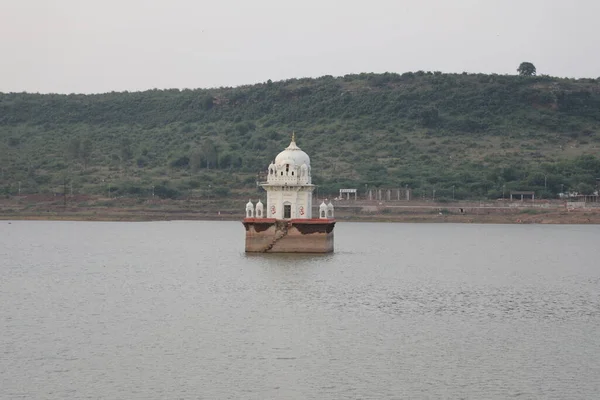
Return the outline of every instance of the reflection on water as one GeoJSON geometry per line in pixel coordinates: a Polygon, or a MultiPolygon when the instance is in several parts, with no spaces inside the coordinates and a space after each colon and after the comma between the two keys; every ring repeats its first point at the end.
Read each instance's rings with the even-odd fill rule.
{"type": "Polygon", "coordinates": [[[244,230],[240,223],[216,222],[102,223],[0,221],[0,398],[224,399],[465,398],[595,398],[600,391],[600,277],[598,241],[600,226],[525,226],[337,223],[336,229],[336,253],[321,255],[243,253],[244,230]]]}

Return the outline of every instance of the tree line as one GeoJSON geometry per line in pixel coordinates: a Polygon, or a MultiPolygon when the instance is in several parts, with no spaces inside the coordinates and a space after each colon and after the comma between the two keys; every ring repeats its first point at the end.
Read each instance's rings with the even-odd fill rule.
{"type": "Polygon", "coordinates": [[[509,190],[536,190],[551,198],[566,187],[586,194],[596,189],[600,117],[599,79],[565,79],[539,75],[532,63],[523,62],[515,75],[475,74],[446,74],[435,71],[375,74],[371,73],[285,80],[231,88],[183,90],[161,90],[83,95],[0,93],[0,189],[14,195],[17,181],[29,192],[49,192],[68,174],[76,190],[87,193],[104,193],[107,180],[125,195],[148,192],[145,188],[160,185],[170,189],[169,198],[209,187],[234,194],[255,190],[256,177],[289,142],[291,131],[298,132],[298,144],[311,155],[317,182],[323,191],[335,192],[339,187],[410,187],[419,192],[453,193],[456,198],[494,198],[509,190]]]}

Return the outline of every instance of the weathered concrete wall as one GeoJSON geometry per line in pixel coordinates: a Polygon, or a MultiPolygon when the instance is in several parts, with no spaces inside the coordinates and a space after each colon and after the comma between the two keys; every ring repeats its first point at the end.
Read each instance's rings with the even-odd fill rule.
{"type": "Polygon", "coordinates": [[[246,230],[245,252],[252,252],[304,253],[328,253],[334,251],[334,237],[333,232],[335,221],[331,219],[325,220],[291,220],[259,219],[244,219],[243,223],[246,230]]]}

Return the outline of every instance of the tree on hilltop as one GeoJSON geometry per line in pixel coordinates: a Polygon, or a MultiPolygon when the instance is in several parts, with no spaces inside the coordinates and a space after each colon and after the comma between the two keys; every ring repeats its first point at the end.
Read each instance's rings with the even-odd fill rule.
{"type": "Polygon", "coordinates": [[[535,76],[536,74],[536,68],[533,63],[529,62],[522,62],[519,66],[517,70],[520,76],[535,76]]]}

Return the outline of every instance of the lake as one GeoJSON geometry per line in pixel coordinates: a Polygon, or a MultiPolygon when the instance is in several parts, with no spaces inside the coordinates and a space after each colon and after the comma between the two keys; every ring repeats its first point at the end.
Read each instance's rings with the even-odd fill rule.
{"type": "Polygon", "coordinates": [[[337,222],[334,254],[325,255],[244,254],[244,228],[240,222],[155,222],[147,223],[0,221],[0,399],[425,399],[429,398],[476,399],[587,399],[600,397],[600,226],[348,223],[337,222]]]}

